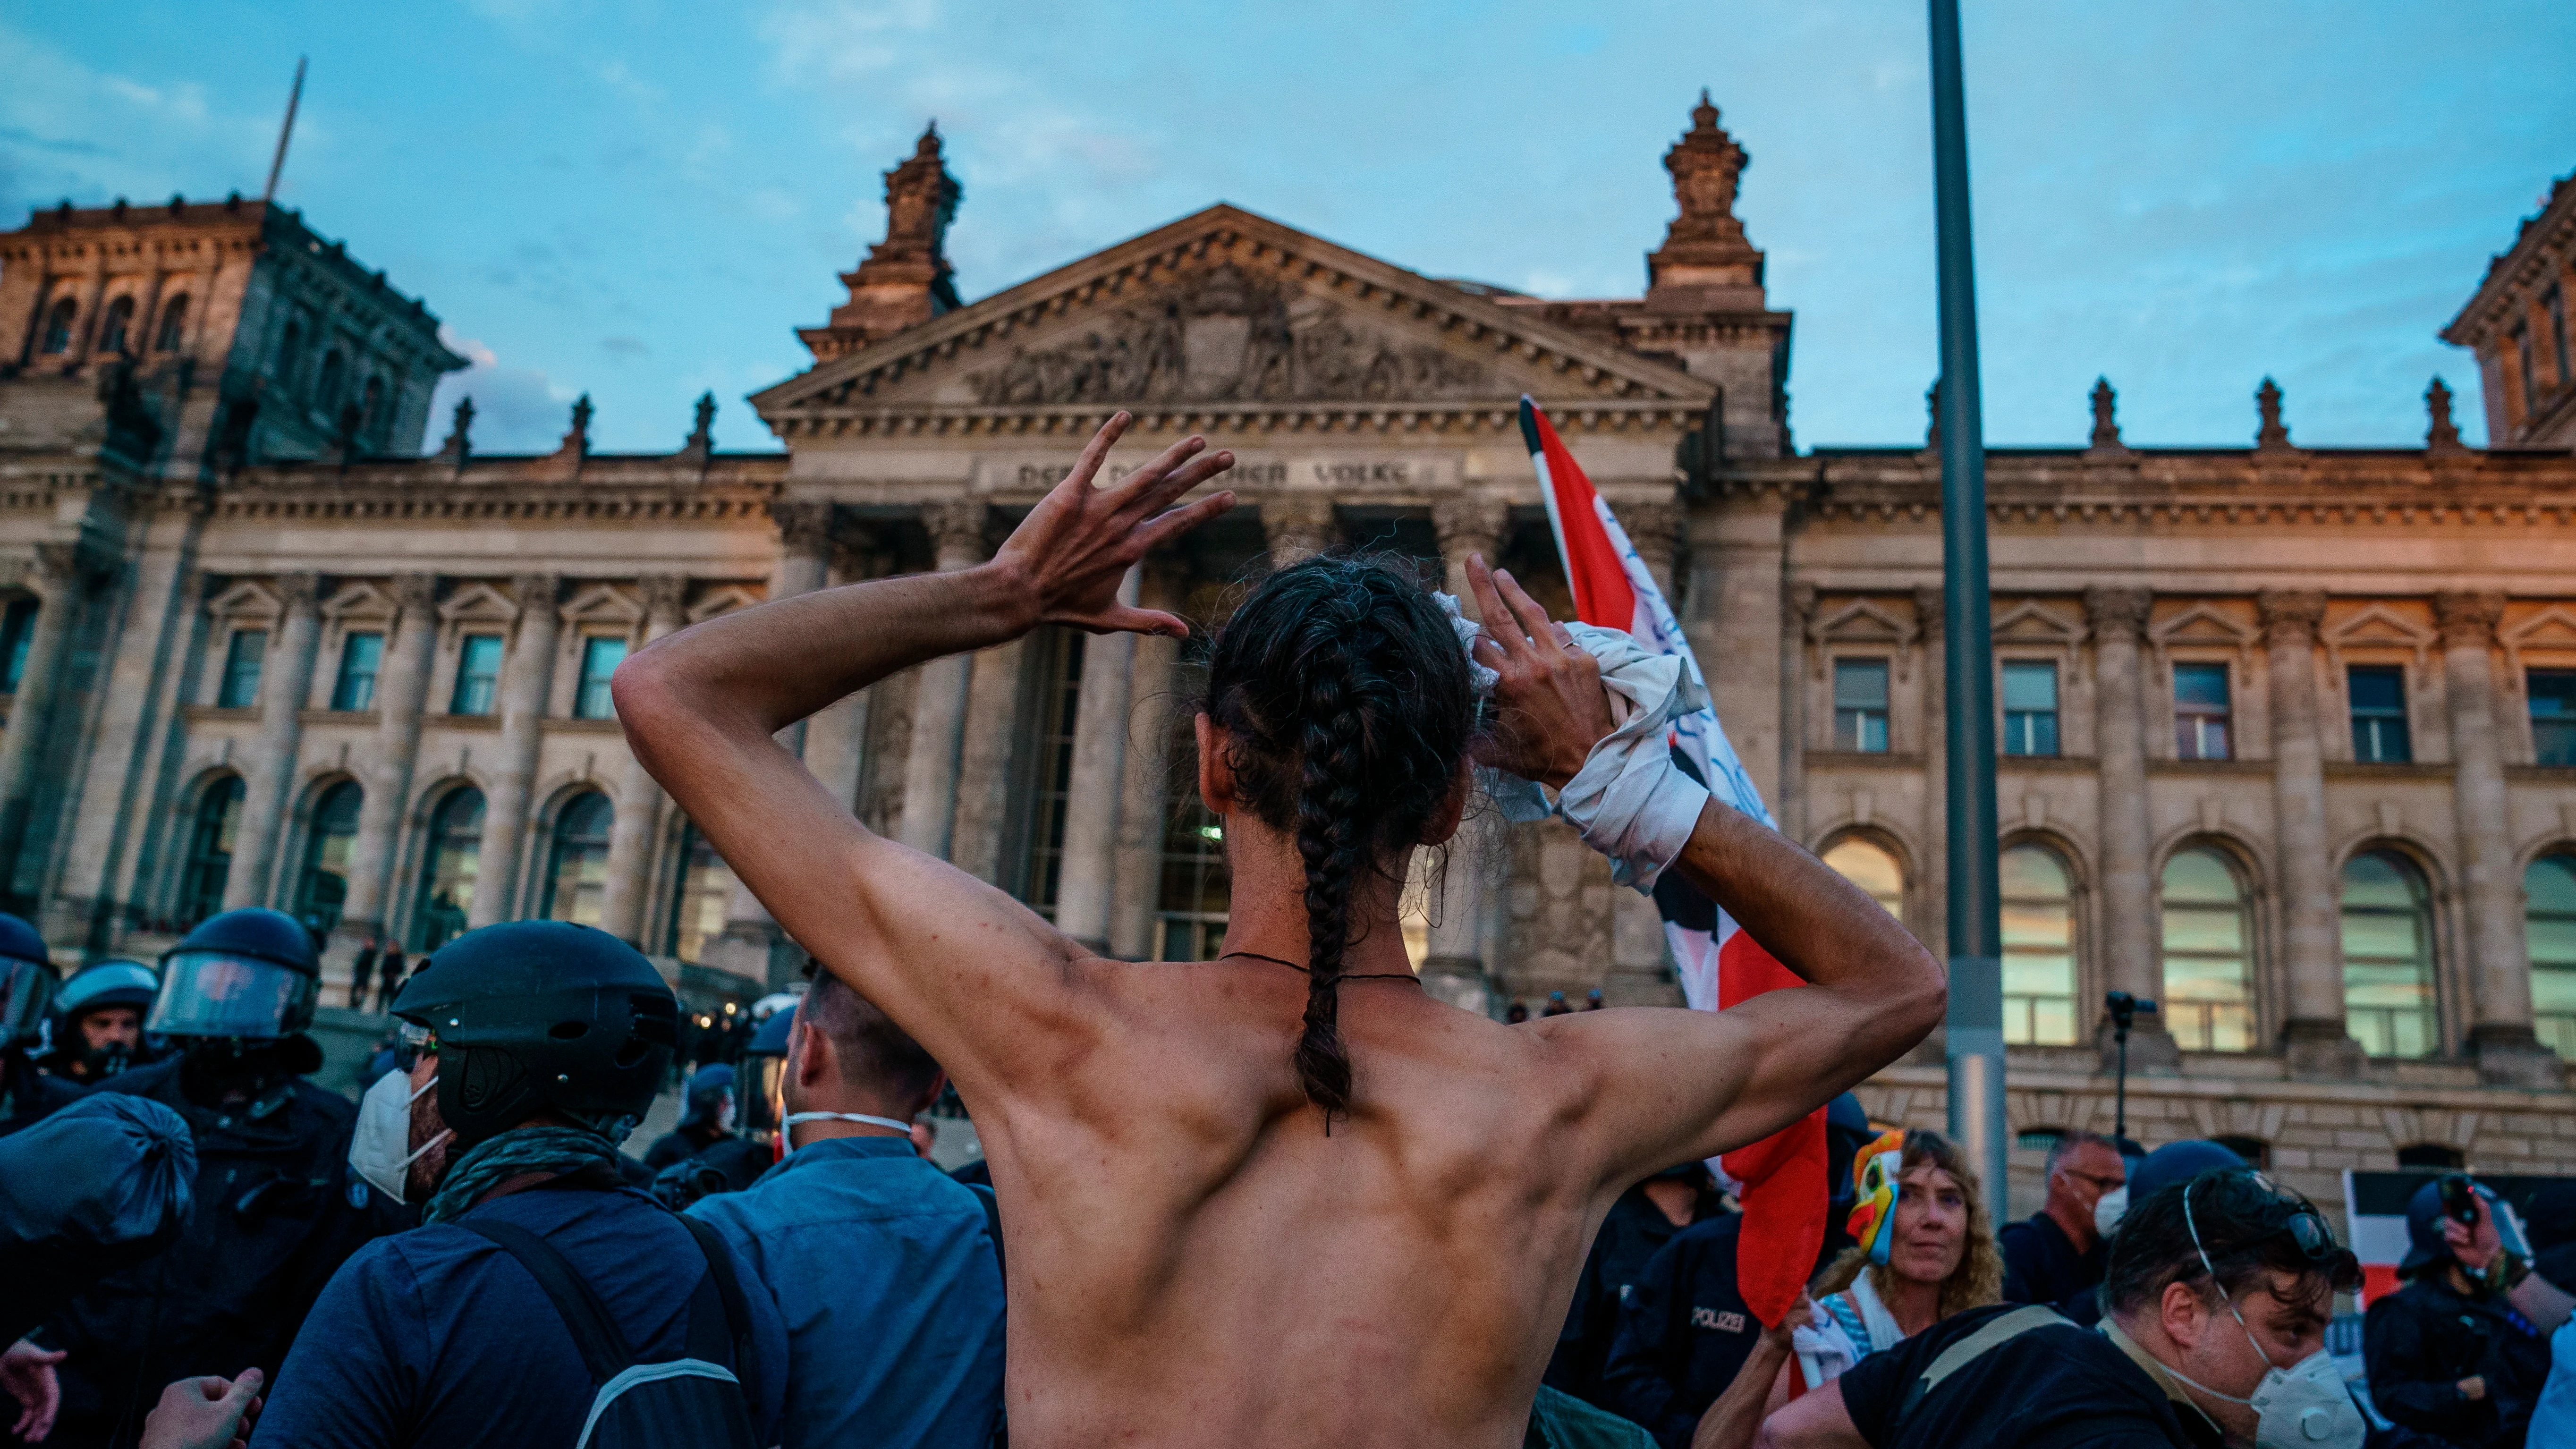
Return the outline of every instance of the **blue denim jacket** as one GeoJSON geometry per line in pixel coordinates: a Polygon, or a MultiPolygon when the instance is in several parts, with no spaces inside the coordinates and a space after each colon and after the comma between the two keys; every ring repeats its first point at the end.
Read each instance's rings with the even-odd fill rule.
{"type": "Polygon", "coordinates": [[[985,1449],[1000,1411],[1004,1354],[1004,1302],[999,1264],[980,1198],[916,1155],[907,1139],[888,1136],[828,1139],[797,1149],[745,1191],[704,1198],[689,1211],[719,1229],[767,1290],[787,1328],[789,1372],[779,1440],[785,1449],[827,1445],[869,1446],[874,1449],[985,1449]]]}

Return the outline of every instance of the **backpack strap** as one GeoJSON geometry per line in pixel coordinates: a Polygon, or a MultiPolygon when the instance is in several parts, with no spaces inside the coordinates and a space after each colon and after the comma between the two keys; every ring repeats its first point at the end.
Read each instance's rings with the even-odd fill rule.
{"type": "Polygon", "coordinates": [[[508,1222],[460,1220],[455,1225],[485,1238],[517,1260],[550,1299],[596,1383],[604,1384],[636,1363],[631,1347],[593,1290],[557,1249],[533,1232],[508,1222]]]}
{"type": "Polygon", "coordinates": [[[1989,1351],[2029,1331],[2050,1326],[2072,1323],[2047,1305],[2032,1304],[1995,1316],[1975,1331],[1942,1350],[1908,1392],[1891,1427],[1902,1423],[1941,1382],[1989,1351]]]}
{"type": "Polygon", "coordinates": [[[708,1273],[692,1299],[688,1347],[690,1356],[712,1362],[720,1361],[727,1343],[716,1337],[716,1314],[710,1310],[720,1307],[735,1376],[748,1392],[756,1377],[756,1363],[747,1304],[734,1267],[732,1252],[716,1229],[702,1220],[683,1212],[674,1216],[695,1240],[708,1265],[708,1273]],[[717,1303],[706,1303],[711,1291],[717,1303]]]}

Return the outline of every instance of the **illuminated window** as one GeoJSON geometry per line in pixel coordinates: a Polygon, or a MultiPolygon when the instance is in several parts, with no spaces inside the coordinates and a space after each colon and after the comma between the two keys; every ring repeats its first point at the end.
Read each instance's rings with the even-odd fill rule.
{"type": "Polygon", "coordinates": [[[2438,1014],[2434,988],[2430,897],[2423,876],[2412,862],[2392,851],[2378,850],[2355,856],[2343,870],[2341,937],[2348,1030],[2370,1056],[2423,1058],[2439,1050],[2438,1014]]]}
{"type": "Polygon", "coordinates": [[[2183,1050],[2244,1051],[2252,1047],[2248,910],[2237,874],[2218,852],[2203,847],[2179,851],[2166,864],[2162,876],[2163,1015],[2170,1031],[2183,1050]]]}
{"type": "Polygon", "coordinates": [[[1031,637],[1032,707],[1024,717],[1020,756],[1029,763],[1029,789],[1019,792],[1020,812],[1013,822],[1013,857],[1019,863],[1009,885],[1021,899],[1052,920],[1059,889],[1079,694],[1085,653],[1082,632],[1068,628],[1049,628],[1031,637]]]}
{"type": "Polygon", "coordinates": [[[2526,924],[2536,1031],[2540,1041],[2566,1060],[2576,1060],[2576,855],[2552,854],[2537,858],[2526,871],[2526,924]]]}
{"type": "Polygon", "coordinates": [[[2018,845],[2003,851],[1999,859],[2005,1040],[2012,1045],[2070,1045],[2078,1039],[2075,1006],[2077,971],[2073,904],[2066,867],[2052,851],[2039,845],[2018,845]]]}
{"type": "Polygon", "coordinates": [[[1843,840],[1824,853],[1823,862],[1866,892],[1892,916],[1904,920],[1904,881],[1901,867],[1893,855],[1875,843],[1856,837],[1843,840]]]}

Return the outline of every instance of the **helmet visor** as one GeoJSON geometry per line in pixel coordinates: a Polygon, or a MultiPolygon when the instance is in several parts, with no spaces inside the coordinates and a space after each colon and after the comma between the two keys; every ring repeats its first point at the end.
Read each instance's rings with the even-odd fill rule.
{"type": "Polygon", "coordinates": [[[145,1029],[150,1032],[193,1037],[277,1038],[299,1031],[310,1023],[317,987],[315,978],[270,962],[223,951],[188,951],[175,953],[166,962],[161,986],[145,1029]]]}
{"type": "Polygon", "coordinates": [[[51,965],[21,958],[0,956],[0,1045],[33,1035],[54,997],[58,979],[51,965]]]}

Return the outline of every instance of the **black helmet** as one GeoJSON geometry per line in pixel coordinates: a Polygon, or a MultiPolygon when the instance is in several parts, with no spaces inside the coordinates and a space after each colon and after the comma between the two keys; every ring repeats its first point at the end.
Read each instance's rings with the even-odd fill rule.
{"type": "Polygon", "coordinates": [[[148,1009],[157,998],[159,977],[151,967],[139,961],[117,958],[91,963],[70,976],[57,996],[53,1007],[61,1020],[68,1024],[89,1011],[112,1007],[148,1009]]]}
{"type": "Polygon", "coordinates": [[[391,1006],[393,1015],[428,1032],[439,1055],[438,1104],[459,1152],[549,1109],[582,1118],[644,1115],[669,1071],[678,1017],[677,999],[650,962],[633,948],[599,929],[562,922],[524,921],[481,927],[446,943],[408,980],[391,1006]]]}
{"type": "Polygon", "coordinates": [[[35,1037],[61,980],[41,936],[29,923],[14,915],[0,913],[0,1049],[35,1037]]]}
{"type": "Polygon", "coordinates": [[[310,931],[283,912],[247,906],[220,913],[199,924],[162,958],[161,982],[145,1030],[179,1037],[272,1040],[300,1034],[312,1021],[319,985],[319,960],[310,931]]]}

